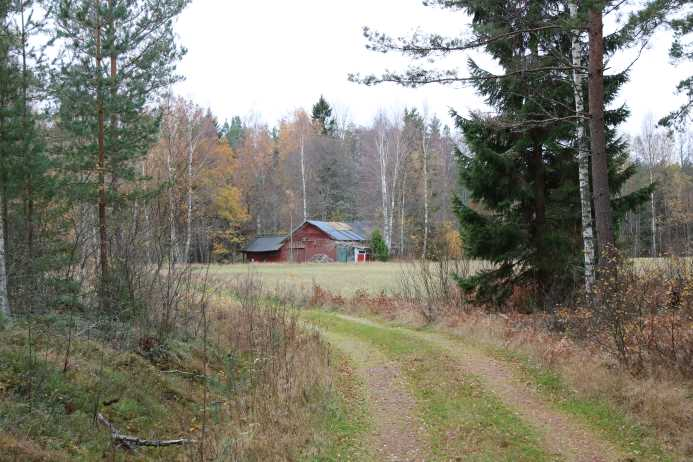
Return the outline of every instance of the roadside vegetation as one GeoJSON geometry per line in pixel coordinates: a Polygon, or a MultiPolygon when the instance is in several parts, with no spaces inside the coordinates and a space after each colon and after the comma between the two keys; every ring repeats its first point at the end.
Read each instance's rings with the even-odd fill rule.
{"type": "Polygon", "coordinates": [[[618,301],[619,319],[598,317],[581,304],[556,308],[554,313],[528,312],[531,303],[521,291],[489,313],[465,297],[452,278],[441,277],[438,268],[460,263],[430,263],[412,273],[413,266],[402,273],[407,289],[392,297],[364,296],[347,299],[330,297],[326,290],[321,293],[323,307],[400,325],[447,333],[453,339],[478,349],[491,357],[507,362],[519,377],[527,381],[559,409],[574,416],[640,460],[686,460],[693,454],[691,424],[693,387],[690,376],[691,261],[686,259],[670,259],[653,266],[640,261],[624,266],[619,284],[612,284],[608,300],[618,301]],[[680,302],[673,310],[669,303],[672,296],[680,302]]]}

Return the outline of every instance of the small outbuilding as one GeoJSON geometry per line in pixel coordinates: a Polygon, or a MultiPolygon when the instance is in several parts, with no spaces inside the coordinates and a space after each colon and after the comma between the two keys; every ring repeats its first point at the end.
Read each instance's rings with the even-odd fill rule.
{"type": "Polygon", "coordinates": [[[242,251],[245,255],[247,262],[281,262],[281,249],[287,239],[286,236],[258,236],[244,249],[242,251]]]}
{"type": "Polygon", "coordinates": [[[370,226],[363,222],[356,223],[328,222],[313,220],[308,220],[293,230],[289,236],[260,236],[253,240],[243,251],[248,262],[329,262],[333,261],[344,262],[364,262],[368,260],[370,250],[367,236],[370,232],[370,226]]]}

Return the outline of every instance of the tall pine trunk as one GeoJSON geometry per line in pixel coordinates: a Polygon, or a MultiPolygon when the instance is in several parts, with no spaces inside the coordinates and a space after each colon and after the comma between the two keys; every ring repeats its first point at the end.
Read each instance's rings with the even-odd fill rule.
{"type": "MultiPolygon", "coordinates": [[[[33,284],[34,279],[33,272],[34,210],[33,163],[33,151],[30,145],[30,140],[22,140],[24,155],[26,156],[25,163],[27,167],[25,182],[26,195],[25,200],[26,207],[25,211],[26,227],[26,265],[27,284],[33,284]]],[[[28,105],[28,90],[27,41],[25,15],[25,1],[19,1],[21,29],[22,81],[22,130],[26,138],[30,136],[28,105]]],[[[33,287],[29,287],[30,296],[26,298],[30,310],[33,305],[33,287]]]]}
{"type": "Polygon", "coordinates": [[[589,23],[589,37],[588,88],[590,119],[590,130],[592,161],[593,196],[597,236],[599,263],[600,268],[607,270],[612,266],[615,249],[615,240],[613,226],[613,221],[610,198],[604,115],[604,61],[603,15],[601,6],[591,8],[588,13],[589,23]]]}
{"type": "MultiPolygon", "coordinates": [[[[573,32],[571,48],[572,55],[575,106],[576,116],[576,132],[578,156],[579,190],[580,194],[584,265],[584,275],[585,289],[587,294],[591,293],[594,282],[594,264],[595,260],[594,237],[592,218],[592,209],[589,173],[589,149],[585,134],[583,117],[586,112],[582,91],[583,85],[582,62],[580,42],[580,30],[576,28],[573,32]]],[[[574,1],[569,3],[571,19],[577,18],[577,7],[574,1]]]]}
{"type": "Polygon", "coordinates": [[[98,120],[98,160],[97,164],[98,174],[98,212],[99,234],[99,262],[100,270],[99,301],[101,310],[107,308],[108,258],[108,242],[106,216],[107,198],[105,176],[105,117],[103,97],[103,88],[101,72],[102,62],[102,48],[100,2],[95,0],[96,14],[96,21],[95,54],[97,78],[97,85],[96,100],[98,120]]]}

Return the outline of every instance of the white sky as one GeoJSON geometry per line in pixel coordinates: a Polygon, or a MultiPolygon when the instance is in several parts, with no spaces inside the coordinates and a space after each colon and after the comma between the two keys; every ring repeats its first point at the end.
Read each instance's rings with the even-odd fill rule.
{"type": "MultiPolygon", "coordinates": [[[[347,82],[348,73],[376,73],[385,69],[403,69],[409,60],[393,54],[385,55],[366,50],[361,27],[366,26],[394,35],[408,35],[416,29],[453,34],[462,33],[468,20],[463,14],[423,6],[420,0],[194,0],[179,19],[177,26],[180,42],[189,50],[178,69],[187,79],[176,86],[175,92],[213,110],[221,122],[235,115],[253,116],[271,125],[298,107],[311,108],[322,93],[340,114],[346,112],[356,124],[368,124],[379,110],[399,111],[406,106],[426,107],[447,123],[449,106],[463,113],[480,107],[484,105],[471,88],[436,86],[407,89],[391,84],[368,87],[347,82]]],[[[674,108],[681,99],[673,94],[676,83],[687,74],[693,73],[693,65],[671,66],[667,54],[670,41],[667,33],[660,33],[633,68],[630,81],[623,89],[621,99],[627,101],[632,113],[631,119],[622,128],[631,133],[638,131],[645,113],[651,112],[658,118],[674,108]]],[[[446,67],[465,68],[465,61],[459,55],[456,62],[448,62],[446,67]]],[[[613,64],[616,69],[626,65],[634,57],[633,53],[613,64]]]]}

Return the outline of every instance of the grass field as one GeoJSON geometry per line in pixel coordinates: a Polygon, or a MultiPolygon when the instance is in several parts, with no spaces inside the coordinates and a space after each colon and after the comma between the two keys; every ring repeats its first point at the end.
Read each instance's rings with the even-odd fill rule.
{"type": "MultiPolygon", "coordinates": [[[[371,294],[378,294],[382,292],[389,294],[399,291],[401,277],[403,271],[412,269],[412,263],[402,262],[371,262],[364,264],[325,263],[305,263],[301,264],[281,263],[239,264],[219,264],[210,266],[210,275],[219,278],[240,276],[252,273],[261,277],[265,286],[271,288],[281,285],[286,285],[308,290],[317,285],[337,295],[350,296],[360,289],[371,294]]],[[[633,259],[637,268],[643,269],[661,267],[670,260],[663,258],[654,259],[646,258],[633,259]]],[[[470,261],[470,271],[476,271],[484,266],[482,262],[470,261]]]]}
{"type": "Polygon", "coordinates": [[[265,286],[272,287],[279,285],[290,285],[308,290],[315,284],[335,294],[349,296],[360,290],[364,290],[372,294],[382,292],[391,293],[398,290],[399,284],[399,278],[404,264],[394,262],[382,263],[377,261],[365,264],[323,263],[287,264],[275,263],[215,265],[210,266],[210,275],[218,277],[229,277],[245,275],[249,273],[256,274],[261,277],[265,286]]]}

